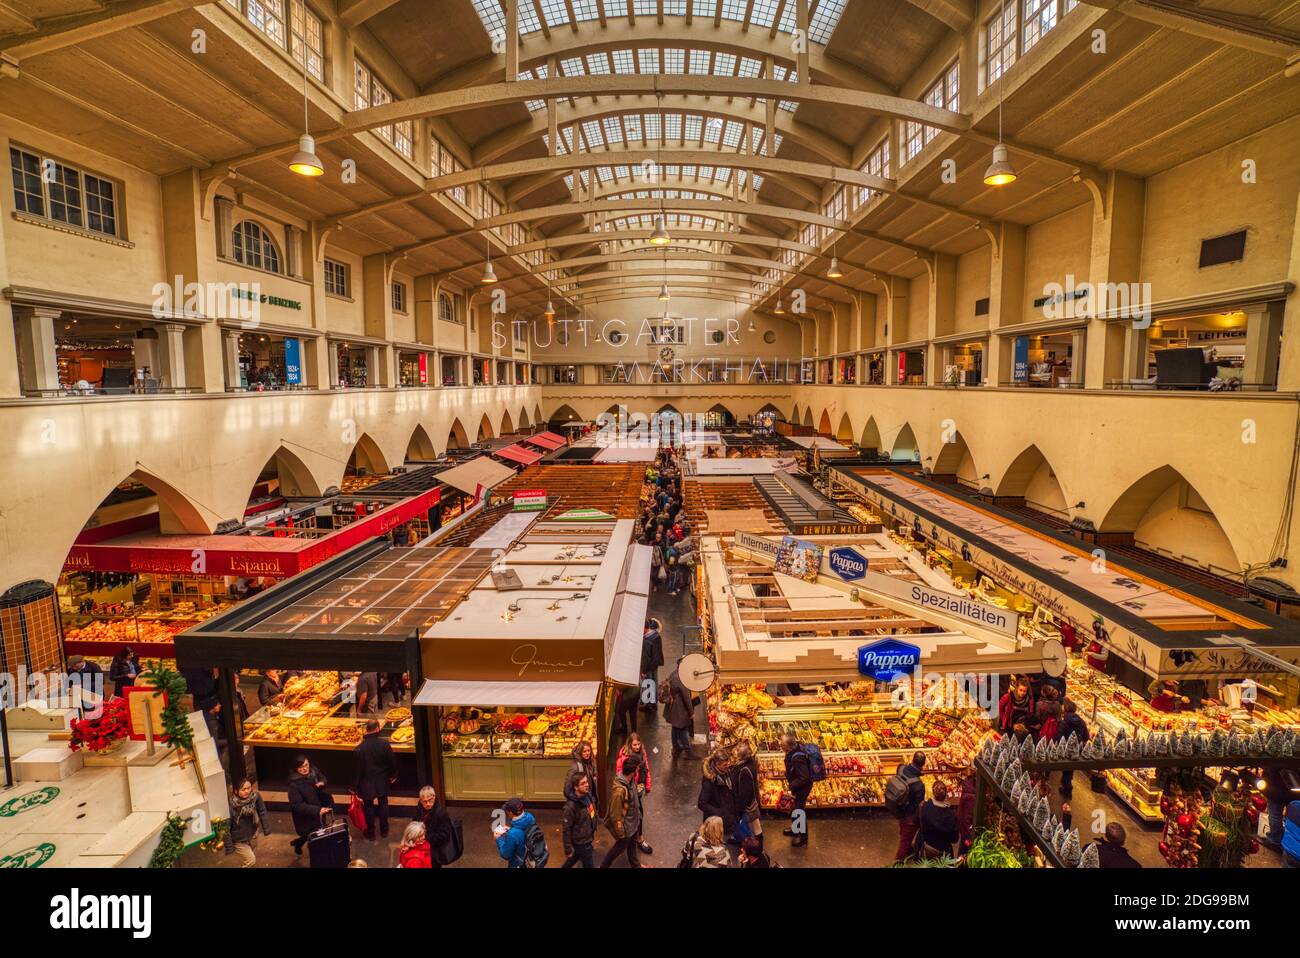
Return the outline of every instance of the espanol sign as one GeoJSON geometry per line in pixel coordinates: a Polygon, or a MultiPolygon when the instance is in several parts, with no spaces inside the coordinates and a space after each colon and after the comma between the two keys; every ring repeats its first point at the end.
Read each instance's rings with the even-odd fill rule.
{"type": "Polygon", "coordinates": [[[884,639],[858,648],[858,671],[865,676],[881,681],[890,682],[902,676],[911,674],[920,663],[920,651],[919,647],[893,639],[884,639]]]}

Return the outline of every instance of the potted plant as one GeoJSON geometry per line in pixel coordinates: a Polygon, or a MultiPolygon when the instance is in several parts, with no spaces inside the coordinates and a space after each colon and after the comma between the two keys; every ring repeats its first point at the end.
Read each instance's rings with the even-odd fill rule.
{"type": "Polygon", "coordinates": [[[98,718],[72,719],[69,747],[74,752],[83,749],[95,753],[114,751],[124,742],[128,734],[127,706],[125,700],[119,696],[104,701],[98,718]]]}

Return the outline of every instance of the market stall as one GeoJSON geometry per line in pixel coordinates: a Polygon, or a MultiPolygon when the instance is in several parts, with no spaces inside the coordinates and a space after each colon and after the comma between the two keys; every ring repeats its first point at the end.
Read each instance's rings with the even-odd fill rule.
{"type": "Polygon", "coordinates": [[[498,801],[516,794],[526,801],[561,801],[574,745],[585,740],[593,744],[599,768],[606,768],[610,721],[618,686],[638,685],[641,638],[649,593],[649,549],[632,544],[632,521],[545,521],[532,524],[456,607],[423,633],[421,642],[425,680],[413,702],[431,708],[439,734],[435,744],[444,794],[453,801],[498,801]]]}

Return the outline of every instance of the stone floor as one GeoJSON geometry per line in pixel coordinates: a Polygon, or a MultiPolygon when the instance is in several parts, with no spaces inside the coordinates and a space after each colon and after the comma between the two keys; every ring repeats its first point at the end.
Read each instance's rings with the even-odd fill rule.
{"type": "MultiPolygon", "coordinates": [[[[656,867],[675,867],[682,845],[701,819],[696,807],[704,745],[696,744],[694,756],[670,759],[670,728],[658,715],[641,713],[637,727],[652,755],[652,792],[646,801],[645,837],[655,851],[641,860],[656,867]]],[[[770,854],[782,867],[883,867],[891,864],[897,842],[897,822],[881,809],[812,812],[810,816],[810,840],[807,846],[793,849],[780,833],[782,822],[775,817],[764,820],[770,854]]],[[[1158,852],[1159,830],[1142,824],[1112,797],[1091,792],[1084,777],[1077,774],[1072,807],[1075,826],[1086,835],[1096,811],[1102,826],[1111,816],[1127,828],[1129,851],[1146,867],[1160,867],[1164,864],[1158,852]]],[[[452,808],[452,816],[464,820],[465,856],[456,867],[502,867],[491,832],[491,808],[452,808]]],[[[693,599],[686,593],[674,597],[658,592],[651,598],[650,613],[662,621],[667,670],[682,651],[684,630],[696,624],[693,599]]],[[[306,855],[299,859],[288,845],[293,833],[288,813],[272,813],[272,836],[260,839],[258,866],[307,867],[306,855]]],[[[389,839],[368,842],[353,833],[353,854],[374,867],[391,867],[405,819],[395,819],[389,839]]],[[[553,868],[563,860],[559,808],[541,808],[534,811],[546,834],[553,868]]],[[[237,858],[193,848],[181,861],[188,867],[237,867],[237,858]]],[[[1278,867],[1278,854],[1264,847],[1252,860],[1252,867],[1278,867]]],[[[602,828],[595,847],[597,862],[612,842],[602,828]]],[[[707,729],[702,707],[695,723],[698,730],[707,729]]],[[[1052,788],[1052,805],[1059,815],[1060,797],[1052,788]]],[[[624,857],[614,867],[629,867],[624,857]]]]}

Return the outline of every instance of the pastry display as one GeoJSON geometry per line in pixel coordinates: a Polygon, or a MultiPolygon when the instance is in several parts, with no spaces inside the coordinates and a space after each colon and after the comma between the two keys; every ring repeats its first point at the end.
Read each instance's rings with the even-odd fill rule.
{"type": "Polygon", "coordinates": [[[568,758],[580,740],[596,741],[596,716],[593,707],[549,707],[539,711],[488,711],[468,708],[454,709],[444,713],[441,721],[443,748],[451,755],[484,755],[559,758],[568,758]]]}
{"type": "Polygon", "coordinates": [[[411,718],[413,712],[408,708],[399,706],[389,709],[385,716],[386,721],[399,724],[411,718]]]}
{"type": "MultiPolygon", "coordinates": [[[[245,741],[253,745],[323,749],[353,749],[363,740],[367,718],[352,716],[350,704],[335,700],[341,687],[338,672],[304,672],[287,680],[280,695],[245,720],[245,741]]],[[[414,728],[393,728],[390,741],[400,751],[413,751],[414,728]]],[[[393,726],[410,721],[412,714],[409,708],[398,706],[389,710],[384,717],[393,726]]]]}

